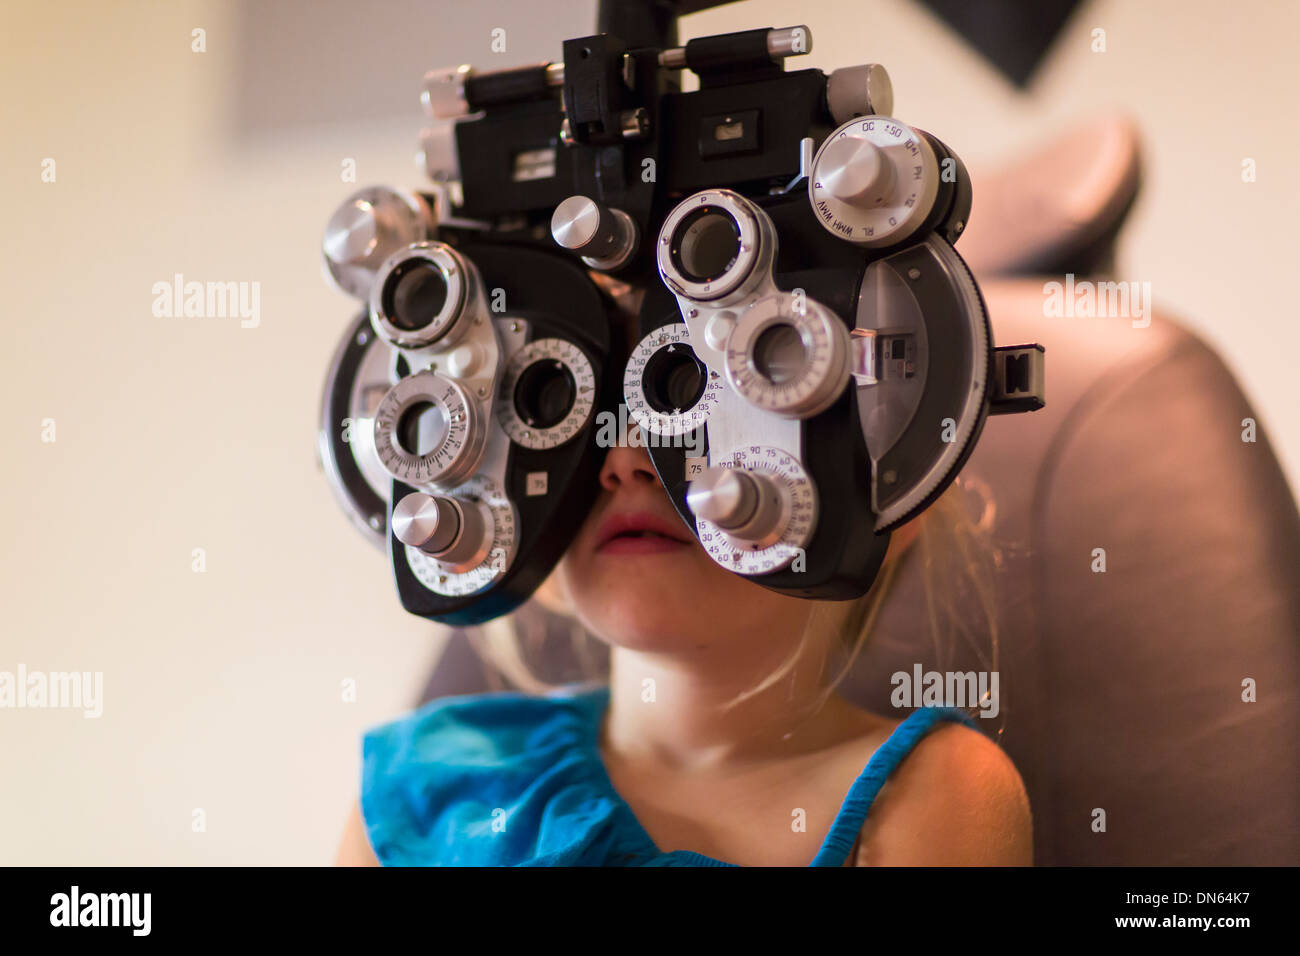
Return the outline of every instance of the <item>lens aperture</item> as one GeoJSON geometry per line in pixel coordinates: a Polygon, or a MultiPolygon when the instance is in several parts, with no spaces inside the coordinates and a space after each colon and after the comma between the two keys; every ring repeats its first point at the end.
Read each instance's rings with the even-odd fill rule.
{"type": "Polygon", "coordinates": [[[740,253],[740,229],[730,214],[716,207],[704,206],[684,218],[672,237],[671,254],[673,264],[689,281],[707,283],[715,281],[727,273],[735,263],[740,253]]]}
{"type": "Polygon", "coordinates": [[[516,412],[521,420],[529,426],[540,429],[551,428],[564,420],[573,407],[576,396],[576,384],[571,372],[562,362],[555,360],[544,360],[533,363],[522,372],[516,385],[513,398],[516,412]]]}
{"type": "Polygon", "coordinates": [[[700,400],[707,384],[707,370],[688,346],[682,345],[672,348],[665,348],[653,354],[647,362],[643,377],[643,388],[647,404],[655,411],[661,414],[678,414],[691,408],[700,400]]]}
{"type": "Polygon", "coordinates": [[[404,331],[412,332],[428,327],[439,315],[446,304],[448,288],[442,272],[434,263],[422,258],[412,258],[396,267],[385,282],[383,305],[385,312],[393,325],[404,331]]]}
{"type": "Polygon", "coordinates": [[[780,385],[793,380],[801,374],[807,365],[807,356],[800,331],[789,324],[777,323],[760,333],[753,346],[753,363],[756,370],[773,384],[780,385]]]}
{"type": "Polygon", "coordinates": [[[399,418],[395,432],[398,443],[409,454],[415,456],[424,456],[439,447],[446,438],[448,426],[444,413],[440,407],[428,402],[415,402],[404,411],[399,418]]]}

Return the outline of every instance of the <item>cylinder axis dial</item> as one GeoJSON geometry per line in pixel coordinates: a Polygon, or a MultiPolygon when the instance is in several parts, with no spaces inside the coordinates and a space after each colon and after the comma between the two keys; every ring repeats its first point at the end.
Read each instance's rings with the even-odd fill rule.
{"type": "Polygon", "coordinates": [[[513,355],[504,371],[496,409],[499,423],[512,441],[527,448],[540,450],[557,447],[574,437],[586,424],[593,409],[595,397],[595,375],[591,362],[576,344],[560,338],[543,338],[529,343],[513,355]]]}
{"type": "Polygon", "coordinates": [[[418,581],[432,592],[445,596],[464,596],[482,590],[507,571],[515,559],[517,540],[517,524],[514,508],[498,484],[486,475],[479,474],[449,492],[463,513],[476,508],[483,522],[477,561],[472,558],[453,566],[420,548],[407,544],[404,549],[408,565],[418,581]]]}
{"type": "Polygon", "coordinates": [[[391,388],[381,401],[375,415],[374,431],[375,447],[381,462],[393,477],[415,486],[432,484],[445,488],[460,483],[474,473],[481,457],[487,431],[479,421],[477,405],[470,400],[460,385],[427,369],[404,378],[391,388]]]}
{"type": "Polygon", "coordinates": [[[935,153],[923,135],[890,117],[871,116],[850,120],[831,133],[815,155],[808,180],[810,204],[824,228],[846,241],[869,248],[881,248],[897,244],[912,235],[931,212],[938,190],[939,169],[935,153]]]}
{"type": "Polygon", "coordinates": [[[630,415],[643,431],[668,437],[689,433],[706,422],[717,402],[723,383],[722,377],[699,361],[691,347],[689,330],[684,323],[674,323],[658,329],[644,337],[633,351],[624,373],[624,398],[630,415]]]}
{"type": "Polygon", "coordinates": [[[487,556],[491,539],[491,515],[477,502],[446,496],[434,496],[417,492],[406,495],[393,509],[392,526],[394,534],[400,541],[433,557],[450,570],[460,572],[473,568],[487,556]]]}
{"type": "Polygon", "coordinates": [[[779,449],[756,445],[736,451],[731,468],[710,468],[690,486],[688,504],[696,514],[699,539],[712,558],[723,567],[744,575],[758,575],[776,572],[790,565],[809,543],[816,525],[817,509],[814,485],[796,457],[779,449]],[[729,477],[722,473],[734,470],[744,474],[729,477]],[[717,521],[704,517],[710,513],[717,521]]]}

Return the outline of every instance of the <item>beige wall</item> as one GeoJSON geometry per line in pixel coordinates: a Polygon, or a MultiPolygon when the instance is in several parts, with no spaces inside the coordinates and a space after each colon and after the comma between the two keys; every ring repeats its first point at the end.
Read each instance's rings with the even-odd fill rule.
{"type": "MultiPolygon", "coordinates": [[[[1,669],[103,671],[103,716],[89,720],[72,711],[0,710],[0,863],[325,863],[356,784],[358,732],[410,702],[441,645],[436,628],[400,612],[383,559],[341,518],[313,461],[316,404],[323,371],[351,306],[321,282],[317,250],[321,225],[349,188],[338,179],[342,158],[356,157],[361,180],[413,185],[418,73],[405,78],[409,114],[241,133],[235,91],[244,65],[239,6],[215,2],[32,4],[10,11],[0,47],[0,158],[6,226],[0,234],[7,318],[0,387],[11,426],[4,451],[1,669]],[[155,319],[151,286],[179,272],[192,279],[260,282],[261,325],[244,330],[237,319],[155,319]],[[190,52],[192,28],[207,29],[207,53],[190,52]],[[56,159],[57,182],[41,183],[43,158],[56,159]],[[192,572],[192,549],[205,549],[207,571],[192,572]],[[342,702],[342,681],[356,681],[357,702],[342,702]],[[192,832],[194,808],[206,812],[206,833],[192,832]],[[45,418],[55,419],[56,441],[40,440],[45,418]]],[[[1092,2],[1072,21],[1030,95],[1016,91],[925,12],[902,1],[812,0],[796,8],[816,39],[810,65],[833,67],[878,60],[891,69],[899,117],[936,131],[978,169],[1095,109],[1121,105],[1137,116],[1147,133],[1148,183],[1121,247],[1121,277],[1151,282],[1154,295],[1214,343],[1242,379],[1296,486],[1300,488],[1300,425],[1293,363],[1300,352],[1300,323],[1287,284],[1295,272],[1300,193],[1295,184],[1298,5],[1278,2],[1092,2]],[[1089,52],[1092,28],[1107,30],[1108,53],[1089,52]],[[1257,159],[1258,183],[1240,182],[1244,156],[1257,159]]],[[[486,58],[486,28],[513,23],[507,1],[438,5],[427,67],[486,58]]],[[[790,4],[755,0],[699,15],[683,25],[686,36],[792,21],[790,4]]],[[[310,33],[334,27],[304,14],[302,34],[280,37],[286,85],[318,55],[310,33]]],[[[528,8],[569,12],[574,5],[545,0],[528,8]]],[[[336,71],[373,73],[364,63],[338,62],[336,71]]]]}

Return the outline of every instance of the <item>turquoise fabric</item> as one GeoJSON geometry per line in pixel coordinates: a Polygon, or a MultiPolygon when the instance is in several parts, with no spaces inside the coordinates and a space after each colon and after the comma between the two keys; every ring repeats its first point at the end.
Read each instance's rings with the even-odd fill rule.
{"type": "MultiPolygon", "coordinates": [[[[558,866],[735,866],[692,851],[660,851],[613,786],[598,750],[599,733],[609,701],[609,687],[583,686],[544,696],[500,692],[437,699],[401,719],[372,729],[364,735],[361,808],[369,842],[383,865],[558,866]]],[[[975,724],[965,712],[947,708],[925,708],[914,711],[873,755],[849,791],[811,866],[843,866],[880,787],[921,738],[941,720],[975,724]]]]}

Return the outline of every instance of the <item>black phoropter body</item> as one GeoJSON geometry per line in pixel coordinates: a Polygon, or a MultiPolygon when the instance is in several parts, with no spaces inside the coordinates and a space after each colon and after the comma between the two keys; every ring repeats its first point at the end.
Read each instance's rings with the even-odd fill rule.
{"type": "Polygon", "coordinates": [[[892,118],[892,89],[883,67],[785,71],[785,60],[812,50],[807,27],[751,30],[677,44],[675,16],[717,3],[605,2],[597,35],[564,41],[562,61],[483,75],[465,67],[428,73],[423,100],[434,118],[450,121],[423,134],[426,168],[435,186],[423,194],[373,187],[349,198],[326,229],[325,262],[334,283],[369,306],[336,355],[323,402],[321,450],[336,492],[356,523],[388,548],[404,608],[431,619],[470,625],[507,613],[530,595],[563,554],[599,490],[599,417],[623,400],[644,434],[696,441],[647,441],[651,458],[680,515],[717,563],[768,588],[812,598],[848,599],[866,592],[884,556],[890,531],[934,502],[968,459],[988,414],[1042,407],[1042,347],[995,348],[979,289],[954,249],[971,209],[970,182],[959,160],[939,139],[892,118]],[[639,343],[612,342],[618,289],[643,288],[639,343]],[[681,93],[680,72],[695,72],[700,89],[681,93]]]}

